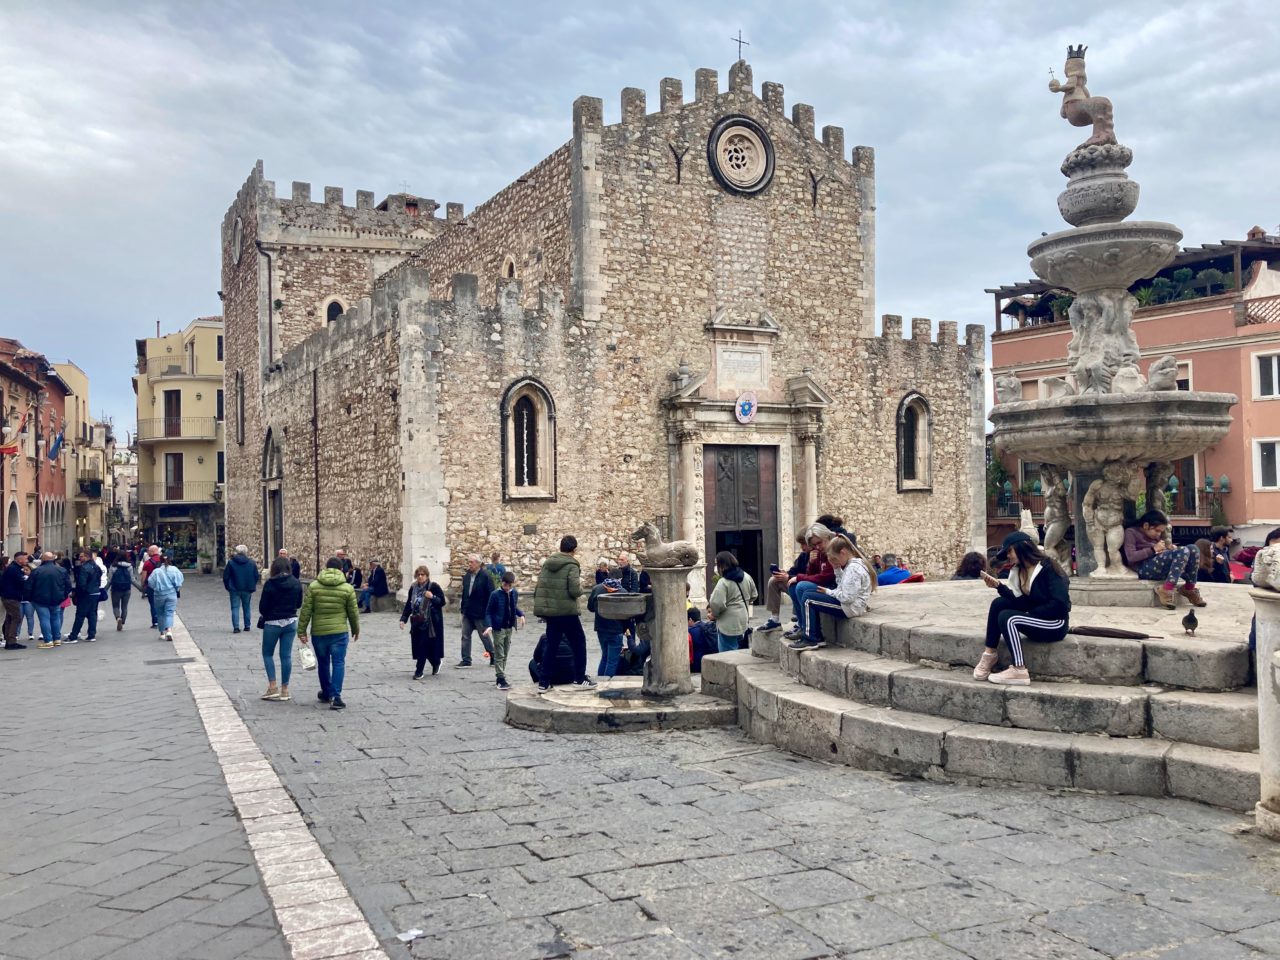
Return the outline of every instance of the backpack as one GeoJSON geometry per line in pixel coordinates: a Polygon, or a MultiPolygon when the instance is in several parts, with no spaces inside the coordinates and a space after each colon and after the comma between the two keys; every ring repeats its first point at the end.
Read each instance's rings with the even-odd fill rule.
{"type": "Polygon", "coordinates": [[[123,591],[128,590],[132,585],[133,581],[131,569],[127,566],[117,565],[112,574],[110,581],[110,586],[112,590],[123,591]]]}

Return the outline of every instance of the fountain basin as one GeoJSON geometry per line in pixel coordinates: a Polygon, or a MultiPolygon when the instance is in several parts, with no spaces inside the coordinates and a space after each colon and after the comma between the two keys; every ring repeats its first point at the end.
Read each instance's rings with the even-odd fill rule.
{"type": "Polygon", "coordinates": [[[1178,252],[1183,233],[1173,224],[1151,221],[1135,221],[1112,223],[1097,223],[1065,230],[1040,238],[1028,246],[1033,271],[1050,285],[1068,289],[1078,294],[1117,288],[1126,289],[1137,280],[1152,276],[1171,262],[1178,252]]]}
{"type": "Polygon", "coordinates": [[[1000,403],[991,410],[990,418],[995,427],[993,442],[997,452],[1085,473],[1096,471],[1109,462],[1143,463],[1171,461],[1195,454],[1222,440],[1232,423],[1230,410],[1239,400],[1233,394],[1183,391],[1155,391],[1126,394],[1103,394],[1000,403]]]}

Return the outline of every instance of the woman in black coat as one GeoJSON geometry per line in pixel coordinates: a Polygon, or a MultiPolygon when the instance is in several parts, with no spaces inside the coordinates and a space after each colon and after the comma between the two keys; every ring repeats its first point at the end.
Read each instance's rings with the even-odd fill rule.
{"type": "Polygon", "coordinates": [[[262,653],[269,686],[261,700],[290,701],[288,689],[292,666],[292,646],[297,633],[298,612],[303,600],[303,591],[299,580],[292,575],[290,561],[284,557],[277,557],[270,567],[268,580],[263,584],[259,604],[260,625],[262,629],[262,653]],[[280,687],[276,683],[274,655],[278,644],[280,660],[280,687]]]}
{"type": "Polygon", "coordinates": [[[445,596],[439,585],[430,581],[429,572],[427,566],[418,566],[399,622],[402,631],[406,623],[410,623],[411,649],[412,655],[416,662],[415,680],[422,680],[425,663],[430,660],[433,676],[437,674],[443,657],[443,609],[445,605],[445,596]]]}

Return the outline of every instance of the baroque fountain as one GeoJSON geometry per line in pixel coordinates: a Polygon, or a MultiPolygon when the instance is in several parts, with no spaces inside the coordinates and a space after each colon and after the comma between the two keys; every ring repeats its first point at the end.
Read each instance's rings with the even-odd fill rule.
{"type": "Polygon", "coordinates": [[[1088,591],[1098,603],[1105,588],[1143,603],[1145,597],[1123,588],[1137,576],[1123,566],[1119,554],[1124,522],[1140,493],[1160,504],[1173,461],[1199,453],[1224,438],[1229,428],[1235,395],[1177,390],[1177,360],[1170,355],[1154,361],[1144,377],[1139,366],[1140,352],[1131,324],[1136,302],[1128,287],[1168,266],[1178,252],[1182,231],[1167,222],[1125,220],[1137,206],[1139,185],[1125,174],[1134,153],[1116,140],[1111,100],[1090,94],[1086,86],[1085,47],[1068,47],[1064,82],[1050,80],[1050,91],[1062,94],[1061,116],[1075,127],[1092,126],[1091,136],[1069,153],[1060,167],[1069,182],[1058,198],[1059,211],[1071,228],[1039,238],[1027,248],[1033,271],[1048,284],[1075,294],[1068,313],[1072,330],[1065,377],[1046,382],[1049,398],[1023,401],[1017,376],[996,380],[996,405],[991,412],[996,452],[1046,464],[1046,547],[1064,557],[1068,488],[1074,501],[1077,571],[1088,583],[1077,580],[1072,590],[1088,591]]]}

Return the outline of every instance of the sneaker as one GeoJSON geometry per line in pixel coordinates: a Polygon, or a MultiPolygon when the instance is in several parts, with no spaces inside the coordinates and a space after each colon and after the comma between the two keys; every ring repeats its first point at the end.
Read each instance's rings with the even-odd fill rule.
{"type": "Polygon", "coordinates": [[[66,639],[61,643],[70,644],[76,644],[79,642],[79,638],[71,637],[66,639]]]}
{"type": "Polygon", "coordinates": [[[826,646],[825,640],[813,640],[802,636],[788,645],[789,649],[800,651],[819,649],[826,646]]]}
{"type": "Polygon", "coordinates": [[[998,655],[996,651],[988,649],[981,655],[980,659],[973,672],[973,676],[975,680],[986,680],[991,676],[992,670],[996,665],[998,660],[998,655]]]}
{"type": "Polygon", "coordinates": [[[37,645],[39,649],[49,649],[58,645],[52,642],[41,642],[37,645]]]}
{"type": "Polygon", "coordinates": [[[26,649],[27,645],[15,641],[6,645],[6,649],[26,649]]]}
{"type": "Polygon", "coordinates": [[[236,627],[237,628],[233,628],[233,634],[238,634],[241,632],[240,628],[236,627]]]}
{"type": "Polygon", "coordinates": [[[116,628],[118,632],[123,629],[124,621],[122,618],[116,617],[116,628]]]}
{"type": "Polygon", "coordinates": [[[28,639],[28,643],[35,643],[37,642],[37,638],[33,635],[29,635],[28,639]]]}
{"type": "Polygon", "coordinates": [[[330,706],[330,710],[342,710],[346,708],[346,705],[339,695],[332,698],[330,706]]]}
{"type": "Polygon", "coordinates": [[[438,675],[439,671],[439,666],[434,664],[431,675],[434,676],[438,675]]]}
{"type": "Polygon", "coordinates": [[[592,678],[583,676],[585,677],[579,681],[574,681],[573,687],[578,690],[584,690],[596,688],[597,684],[592,678]]]}
{"type": "Polygon", "coordinates": [[[272,690],[260,697],[261,700],[268,701],[280,700],[280,694],[278,690],[272,690]]]}
{"type": "Polygon", "coordinates": [[[539,682],[538,687],[539,693],[544,693],[552,691],[552,685],[544,682],[539,682]]]}
{"type": "Polygon", "coordinates": [[[1208,604],[1203,598],[1197,586],[1189,584],[1185,584],[1177,591],[1190,602],[1194,607],[1204,607],[1208,604]]]}
{"type": "Polygon", "coordinates": [[[96,636],[90,636],[86,638],[87,642],[92,643],[96,642],[97,639],[96,636]]]}
{"type": "Polygon", "coordinates": [[[61,639],[56,639],[52,641],[52,646],[61,646],[65,642],[61,639]]]}
{"type": "Polygon", "coordinates": [[[1174,591],[1171,587],[1167,587],[1163,585],[1157,585],[1154,589],[1155,595],[1159,604],[1165,609],[1172,610],[1176,608],[1176,596],[1174,591]]]}
{"type": "Polygon", "coordinates": [[[789,630],[783,635],[783,639],[788,640],[795,640],[803,638],[805,636],[798,626],[789,630]]]}
{"type": "Polygon", "coordinates": [[[325,693],[322,691],[317,693],[317,699],[322,702],[329,703],[332,699],[331,695],[325,693]]]}
{"type": "Polygon", "coordinates": [[[421,681],[425,678],[422,673],[415,673],[412,679],[415,681],[421,681]]]}
{"type": "Polygon", "coordinates": [[[1030,685],[1031,681],[1026,667],[1010,666],[1001,672],[990,674],[987,678],[989,682],[1005,685],[1030,685]]]}
{"type": "Polygon", "coordinates": [[[286,691],[282,691],[276,699],[280,702],[285,702],[291,700],[290,694],[286,691]]]}
{"type": "Polygon", "coordinates": [[[497,688],[502,691],[510,691],[512,688],[505,678],[500,677],[497,681],[497,688]]]}
{"type": "Polygon", "coordinates": [[[167,641],[172,642],[173,638],[171,631],[166,630],[163,638],[167,641]]]}
{"type": "Polygon", "coordinates": [[[778,629],[781,627],[781,623],[777,619],[770,617],[759,629],[762,631],[770,631],[778,629]]]}
{"type": "Polygon", "coordinates": [[[471,661],[467,660],[460,660],[456,665],[455,663],[455,668],[468,668],[472,666],[471,661]]]}

